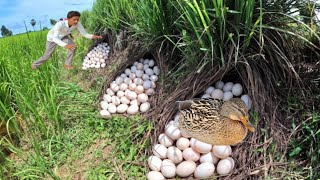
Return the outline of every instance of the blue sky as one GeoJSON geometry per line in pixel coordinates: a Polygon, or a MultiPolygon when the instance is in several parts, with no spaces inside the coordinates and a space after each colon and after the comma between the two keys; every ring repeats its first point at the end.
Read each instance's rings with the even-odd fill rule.
{"type": "Polygon", "coordinates": [[[31,18],[36,20],[35,30],[40,30],[40,21],[42,29],[45,26],[51,29],[50,19],[54,19],[58,20],[62,17],[66,17],[67,12],[72,10],[76,10],[80,12],[84,10],[91,10],[94,0],[0,0],[0,26],[5,25],[8,29],[12,30],[14,34],[25,32],[24,20],[29,30],[34,30],[30,24],[31,18]]]}

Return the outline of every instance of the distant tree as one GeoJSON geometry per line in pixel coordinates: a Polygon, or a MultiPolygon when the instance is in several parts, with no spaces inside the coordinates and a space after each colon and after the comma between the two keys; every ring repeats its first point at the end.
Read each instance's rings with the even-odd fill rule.
{"type": "Polygon", "coordinates": [[[45,26],[45,28],[44,26],[42,30],[47,30],[49,29],[45,26]]]}
{"type": "Polygon", "coordinates": [[[56,24],[58,22],[54,19],[50,19],[50,23],[52,26],[56,24]]]}
{"type": "Polygon", "coordinates": [[[33,27],[34,30],[34,27],[36,23],[36,22],[33,18],[30,22],[33,27]]]}
{"type": "Polygon", "coordinates": [[[12,34],[12,31],[7,28],[3,25],[1,28],[1,35],[4,37],[8,36],[12,36],[13,32],[12,34]]]}

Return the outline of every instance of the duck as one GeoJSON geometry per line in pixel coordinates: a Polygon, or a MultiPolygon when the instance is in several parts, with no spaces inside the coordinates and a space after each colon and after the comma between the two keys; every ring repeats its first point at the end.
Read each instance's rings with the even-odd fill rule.
{"type": "Polygon", "coordinates": [[[214,145],[234,145],[239,143],[243,141],[249,131],[254,133],[254,128],[248,120],[249,115],[248,110],[244,102],[239,98],[233,98],[228,101],[218,100],[220,99],[207,98],[199,99],[201,98],[196,98],[190,100],[178,101],[178,108],[180,113],[176,123],[175,123],[182,132],[186,133],[193,138],[206,143],[214,145]]]}

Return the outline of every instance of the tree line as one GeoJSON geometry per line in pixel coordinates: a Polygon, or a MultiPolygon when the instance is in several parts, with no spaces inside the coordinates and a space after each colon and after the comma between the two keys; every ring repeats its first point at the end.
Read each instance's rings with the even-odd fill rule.
{"type": "MultiPolygon", "coordinates": [[[[2,37],[6,37],[14,35],[13,34],[13,32],[5,26],[3,24],[1,27],[1,33],[2,37]]],[[[54,19],[50,19],[50,23],[52,26],[56,24],[57,22],[58,21],[54,19]]],[[[36,22],[33,18],[30,22],[30,24],[34,27],[36,24],[36,22]]],[[[45,27],[42,29],[45,30],[49,28],[45,27]]]]}

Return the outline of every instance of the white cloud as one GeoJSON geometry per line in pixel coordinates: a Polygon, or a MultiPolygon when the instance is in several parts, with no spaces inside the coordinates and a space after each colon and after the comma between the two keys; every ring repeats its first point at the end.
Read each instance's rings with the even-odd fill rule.
{"type": "MultiPolygon", "coordinates": [[[[42,28],[45,26],[50,28],[51,26],[49,20],[54,19],[58,20],[62,17],[66,17],[68,11],[73,10],[81,11],[86,10],[91,8],[93,4],[93,0],[60,0],[50,1],[28,0],[22,0],[24,1],[19,0],[14,7],[4,7],[7,8],[11,8],[11,13],[5,16],[0,16],[0,20],[1,24],[0,25],[4,25],[13,31],[14,34],[25,32],[25,28],[24,21],[25,21],[29,30],[32,30],[32,26],[30,24],[30,19],[35,19],[37,22],[35,29],[40,29],[40,21],[42,28]]],[[[0,1],[0,6],[5,4],[5,1],[0,1]]]]}

